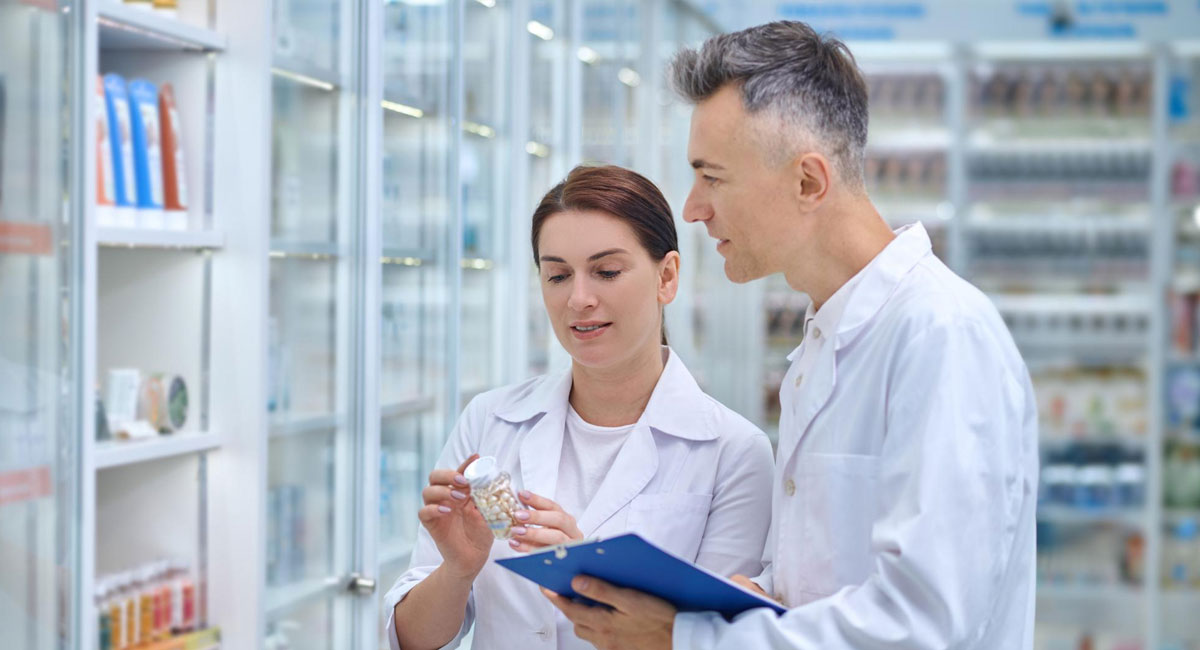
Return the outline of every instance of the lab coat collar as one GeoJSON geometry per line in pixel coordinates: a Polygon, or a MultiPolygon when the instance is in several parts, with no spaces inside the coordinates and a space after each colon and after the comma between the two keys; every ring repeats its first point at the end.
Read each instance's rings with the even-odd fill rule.
{"type": "MultiPolygon", "coordinates": [[[[814,306],[810,302],[805,315],[805,336],[815,327],[828,334],[836,334],[835,349],[839,349],[853,340],[865,324],[869,322],[890,297],[901,279],[931,250],[931,243],[923,224],[918,222],[896,229],[896,237],[861,270],[841,287],[814,313],[814,306]]],[[[800,351],[798,346],[787,358],[791,362],[800,351]]]]}
{"type": "Polygon", "coordinates": [[[851,342],[875,316],[890,298],[902,280],[931,250],[931,242],[923,223],[917,222],[895,230],[896,237],[856,276],[858,280],[852,294],[848,296],[836,327],[838,349],[851,342]]]}
{"type": "MultiPolygon", "coordinates": [[[[708,399],[682,361],[672,349],[666,348],[668,352],[667,362],[643,413],[637,422],[662,433],[695,441],[715,439],[718,434],[711,425],[712,410],[709,406],[708,399]]],[[[570,367],[559,374],[548,375],[506,406],[497,409],[496,416],[512,424],[525,422],[542,414],[565,425],[565,418],[572,382],[571,371],[570,367]]]]}

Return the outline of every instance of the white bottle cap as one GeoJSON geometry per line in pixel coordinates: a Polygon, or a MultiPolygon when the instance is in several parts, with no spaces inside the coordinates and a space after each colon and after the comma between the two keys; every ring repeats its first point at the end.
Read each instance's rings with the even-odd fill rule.
{"type": "Polygon", "coordinates": [[[497,462],[495,458],[490,456],[484,456],[475,460],[464,470],[463,474],[472,488],[479,488],[488,486],[499,475],[499,470],[497,462]]]}

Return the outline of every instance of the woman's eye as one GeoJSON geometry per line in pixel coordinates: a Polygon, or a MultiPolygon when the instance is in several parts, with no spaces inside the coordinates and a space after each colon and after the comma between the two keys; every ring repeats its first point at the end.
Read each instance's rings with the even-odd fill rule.
{"type": "Polygon", "coordinates": [[[548,276],[547,281],[555,284],[563,282],[566,278],[566,275],[561,274],[557,275],[548,276]]]}
{"type": "Polygon", "coordinates": [[[714,177],[707,175],[703,175],[702,178],[711,185],[713,185],[716,183],[718,179],[714,177]]]}
{"type": "Polygon", "coordinates": [[[620,275],[621,271],[615,270],[603,270],[597,272],[602,278],[607,279],[614,279],[620,275]]]}

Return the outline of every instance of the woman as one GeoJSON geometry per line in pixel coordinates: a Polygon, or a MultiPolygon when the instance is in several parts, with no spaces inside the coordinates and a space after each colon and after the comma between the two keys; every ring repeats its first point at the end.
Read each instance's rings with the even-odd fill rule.
{"type": "Polygon", "coordinates": [[[591,648],[529,581],[489,561],[572,540],[635,532],[680,556],[722,575],[760,573],[762,552],[769,521],[772,454],[765,434],[702,392],[679,358],[665,344],[662,308],[673,300],[678,286],[680,260],[671,209],[658,189],[641,175],[621,168],[580,166],[544,197],[533,215],[532,240],[545,306],[556,336],[573,359],[570,370],[487,392],[470,401],[460,419],[425,490],[419,516],[423,525],[410,567],[384,599],[394,613],[387,630],[391,647],[412,650],[456,646],[473,624],[477,648],[591,648]],[[496,541],[472,503],[462,471],[478,455],[493,456],[511,476],[520,499],[528,508],[511,541],[496,541]]]}

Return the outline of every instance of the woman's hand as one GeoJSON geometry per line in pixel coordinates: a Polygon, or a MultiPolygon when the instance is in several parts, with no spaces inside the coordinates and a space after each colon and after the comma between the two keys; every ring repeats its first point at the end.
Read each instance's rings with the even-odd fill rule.
{"type": "Polygon", "coordinates": [[[443,567],[452,577],[472,581],[486,564],[495,538],[470,497],[470,488],[462,473],[469,464],[479,457],[475,453],[456,470],[440,469],[431,472],[428,485],[422,492],[424,504],[417,516],[430,534],[443,558],[443,567]]]}
{"type": "Polygon", "coordinates": [[[515,514],[519,524],[512,529],[513,537],[509,544],[515,549],[522,552],[529,552],[545,547],[583,539],[583,535],[577,525],[575,518],[566,512],[555,502],[527,491],[521,491],[517,496],[531,510],[519,510],[515,514]]]}

